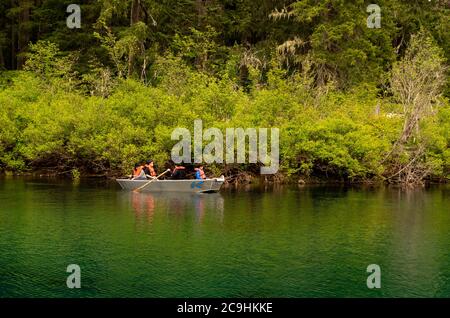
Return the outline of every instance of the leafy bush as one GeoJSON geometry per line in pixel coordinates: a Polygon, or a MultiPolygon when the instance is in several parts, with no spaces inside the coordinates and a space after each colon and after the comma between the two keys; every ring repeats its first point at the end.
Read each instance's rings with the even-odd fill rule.
{"type": "MultiPolygon", "coordinates": [[[[118,173],[129,173],[133,163],[151,158],[161,167],[170,159],[170,152],[175,142],[169,138],[175,127],[185,127],[193,131],[193,121],[198,118],[203,120],[204,128],[217,127],[224,132],[227,127],[280,128],[281,173],[290,176],[314,176],[357,181],[384,178],[387,166],[383,161],[402,130],[403,118],[394,112],[402,107],[379,98],[375,87],[363,84],[346,93],[333,90],[324,92],[306,87],[307,81],[299,77],[284,78],[283,72],[271,72],[268,87],[253,89],[249,95],[240,90],[226,77],[218,79],[188,68],[181,59],[168,56],[160,59],[154,70],[161,70],[153,87],[132,79],[118,80],[117,85],[108,97],[87,96],[80,92],[58,85],[58,81],[42,82],[40,75],[25,71],[19,73],[0,93],[0,164],[3,169],[19,171],[48,167],[53,169],[79,173],[112,171],[118,173]]],[[[434,167],[433,175],[439,177],[448,176],[450,164],[450,109],[447,101],[445,106],[440,108],[437,114],[423,123],[423,138],[428,140],[427,156],[434,167]]],[[[226,170],[225,165],[212,165],[215,173],[226,170]]],[[[240,170],[252,170],[251,165],[236,165],[240,170]]]]}

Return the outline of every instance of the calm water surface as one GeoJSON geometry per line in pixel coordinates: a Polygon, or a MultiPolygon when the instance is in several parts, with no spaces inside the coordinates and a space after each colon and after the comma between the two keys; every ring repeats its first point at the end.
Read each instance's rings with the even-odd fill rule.
{"type": "Polygon", "coordinates": [[[218,194],[182,195],[160,195],[122,192],[114,183],[84,182],[77,184],[65,181],[40,179],[36,180],[4,178],[0,180],[0,297],[408,297],[450,297],[450,187],[442,186],[425,190],[403,191],[395,189],[370,189],[331,187],[287,187],[246,191],[225,190],[218,194]],[[81,268],[81,289],[71,290],[66,287],[66,269],[69,264],[78,264],[81,268]],[[381,266],[381,290],[371,290],[366,287],[367,266],[374,263],[381,266]]]}

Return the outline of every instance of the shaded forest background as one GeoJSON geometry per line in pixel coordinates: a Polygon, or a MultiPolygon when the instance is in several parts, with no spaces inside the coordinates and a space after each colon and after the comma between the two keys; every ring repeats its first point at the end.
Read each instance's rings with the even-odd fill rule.
{"type": "MultiPolygon", "coordinates": [[[[167,165],[173,143],[169,136],[175,127],[193,128],[193,119],[202,118],[205,127],[280,127],[281,170],[272,180],[306,180],[329,179],[353,182],[381,180],[412,185],[434,180],[446,181],[450,174],[450,82],[447,70],[450,53],[450,2],[442,0],[377,0],[381,10],[381,28],[368,28],[366,7],[372,2],[359,0],[185,0],[179,1],[121,0],[77,1],[81,8],[81,29],[68,29],[66,7],[74,1],[46,0],[9,0],[0,2],[0,170],[18,172],[43,170],[75,176],[82,174],[99,174],[114,175],[127,173],[136,161],[152,158],[161,166],[167,165]]],[[[209,174],[223,173],[234,180],[246,179],[246,175],[258,172],[258,165],[233,165],[209,165],[209,174]]]]}

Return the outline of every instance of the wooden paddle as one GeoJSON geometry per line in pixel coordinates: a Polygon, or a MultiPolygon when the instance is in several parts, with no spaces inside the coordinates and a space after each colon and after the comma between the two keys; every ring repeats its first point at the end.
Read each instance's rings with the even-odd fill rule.
{"type": "Polygon", "coordinates": [[[132,191],[137,192],[145,187],[152,182],[155,181],[163,175],[170,171],[170,169],[167,169],[166,171],[162,173],[158,176],[148,182],[142,186],[132,191]]]}

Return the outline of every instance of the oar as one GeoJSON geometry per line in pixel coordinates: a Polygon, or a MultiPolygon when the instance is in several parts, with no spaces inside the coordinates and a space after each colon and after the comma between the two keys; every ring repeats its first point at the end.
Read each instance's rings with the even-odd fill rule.
{"type": "Polygon", "coordinates": [[[163,175],[170,171],[170,169],[167,169],[166,171],[162,173],[158,176],[148,182],[142,186],[132,191],[136,192],[140,190],[145,187],[152,182],[155,181],[163,175]]]}

